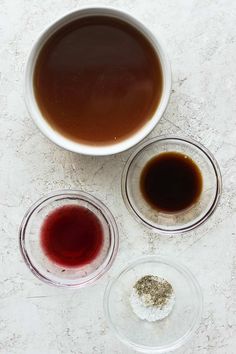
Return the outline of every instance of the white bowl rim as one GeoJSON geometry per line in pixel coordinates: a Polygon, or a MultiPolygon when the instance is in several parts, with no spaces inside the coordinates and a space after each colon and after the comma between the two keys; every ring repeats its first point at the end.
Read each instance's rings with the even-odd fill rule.
{"type": "Polygon", "coordinates": [[[156,37],[144,24],[127,12],[111,6],[86,6],[69,12],[51,23],[39,35],[32,48],[27,61],[25,72],[24,96],[27,109],[30,115],[41,132],[49,139],[61,147],[70,151],[87,155],[100,156],[115,154],[126,150],[134,146],[146,137],[154,128],[161,118],[165,111],[168,103],[171,91],[171,69],[170,64],[162,43],[156,37]],[[129,23],[142,33],[152,45],[158,56],[161,63],[163,78],[163,90],[161,100],[155,112],[150,120],[139,130],[131,136],[116,144],[106,145],[102,146],[98,145],[87,145],[70,140],[52,128],[43,116],[39,108],[34,94],[33,83],[33,76],[35,64],[39,52],[46,40],[59,28],[77,18],[90,15],[98,15],[98,14],[107,16],[116,17],[129,23]]]}

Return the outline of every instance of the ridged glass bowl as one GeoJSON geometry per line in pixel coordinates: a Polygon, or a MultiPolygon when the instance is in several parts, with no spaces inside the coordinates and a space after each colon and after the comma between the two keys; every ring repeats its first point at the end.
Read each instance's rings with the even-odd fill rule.
{"type": "Polygon", "coordinates": [[[86,286],[95,282],[111,267],[117,253],[119,240],[118,231],[114,217],[106,206],[96,198],[89,194],[81,191],[71,190],[62,190],[50,194],[42,198],[32,205],[23,218],[19,233],[20,241],[20,249],[26,264],[33,273],[36,276],[41,280],[52,285],[71,288],[86,286]],[[40,242],[40,233],[41,227],[46,217],[57,208],[66,205],[75,205],[83,207],[94,213],[99,220],[102,226],[104,239],[101,251],[97,257],[90,263],[77,267],[69,268],[57,264],[53,262],[45,255],[40,242]]]}
{"type": "Polygon", "coordinates": [[[220,170],[217,162],[211,153],[203,146],[199,143],[189,138],[160,136],[149,140],[140,144],[136,150],[129,158],[124,168],[122,176],[122,194],[124,202],[128,209],[136,219],[154,231],[162,233],[182,233],[193,229],[200,225],[208,219],[214,211],[218,203],[221,193],[222,183],[220,170]],[[192,159],[200,169],[203,181],[203,185],[201,194],[197,201],[190,207],[176,213],[169,213],[157,210],[151,207],[146,201],[141,193],[140,184],[140,178],[144,167],[153,157],[165,152],[177,152],[185,155],[192,159]]]}
{"type": "Polygon", "coordinates": [[[198,282],[191,272],[183,265],[165,257],[155,256],[148,256],[137,260],[130,264],[115,277],[111,280],[106,289],[104,297],[104,309],[108,323],[114,333],[121,341],[135,350],[146,353],[161,353],[176,349],[183,345],[193,335],[199,324],[202,312],[202,294],[198,282]],[[146,275],[153,275],[161,277],[165,279],[172,285],[175,296],[175,303],[172,310],[168,316],[161,320],[154,322],[150,322],[140,319],[133,311],[129,299],[134,285],[139,279],[146,275]]]}

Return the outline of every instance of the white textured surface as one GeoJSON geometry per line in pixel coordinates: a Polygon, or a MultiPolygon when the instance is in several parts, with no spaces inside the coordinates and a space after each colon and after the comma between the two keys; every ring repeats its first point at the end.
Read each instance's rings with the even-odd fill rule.
{"type": "Polygon", "coordinates": [[[100,4],[111,5],[128,10],[149,26],[165,43],[172,64],[173,76],[173,91],[167,111],[151,136],[168,133],[188,135],[200,141],[210,149],[219,161],[223,173],[224,191],[219,208],[210,220],[196,231],[180,236],[163,236],[155,235],[134,221],[125,208],[120,195],[120,174],[130,151],[112,157],[98,158],[81,156],[62,150],[43,137],[34,125],[26,110],[23,99],[23,72],[26,59],[34,39],[49,22],[68,11],[83,5],[99,3],[94,1],[58,0],[0,0],[0,144],[0,215],[1,219],[0,270],[0,354],[130,354],[135,352],[119,343],[108,328],[103,314],[102,303],[103,292],[108,279],[130,260],[143,254],[168,254],[182,261],[194,272],[202,287],[205,301],[203,319],[196,336],[185,347],[178,350],[177,354],[207,353],[234,354],[236,345],[236,65],[236,2],[232,0],[102,0],[100,4]],[[114,213],[120,230],[120,251],[112,269],[96,286],[78,291],[69,291],[53,288],[41,283],[28,271],[20,255],[18,245],[18,227],[24,213],[31,203],[47,192],[61,188],[78,188],[92,193],[106,203],[114,213]]]}

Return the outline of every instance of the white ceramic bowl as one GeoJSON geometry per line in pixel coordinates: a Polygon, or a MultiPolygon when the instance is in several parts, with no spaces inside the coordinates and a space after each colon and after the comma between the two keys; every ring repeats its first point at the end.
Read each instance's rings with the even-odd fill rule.
{"type": "Polygon", "coordinates": [[[126,13],[116,9],[104,7],[87,7],[70,13],[64,16],[47,27],[41,34],[34,44],[29,57],[26,68],[25,85],[25,97],[26,105],[31,116],[40,130],[52,141],[58,145],[68,150],[79,153],[89,155],[108,155],[118,153],[127,149],[133,146],[139,142],[149,134],[161,118],[167,106],[171,89],[171,71],[168,59],[159,41],[141,22],[126,13]],[[74,20],[79,18],[102,15],[120,19],[130,24],[142,33],[152,45],[161,63],[163,78],[163,90],[160,102],[153,116],[143,127],[130,137],[116,144],[101,146],[95,146],[87,145],[72,141],[59,133],[50,126],[43,116],[39,108],[34,94],[33,79],[35,65],[40,51],[47,40],[59,29],[74,20]]]}

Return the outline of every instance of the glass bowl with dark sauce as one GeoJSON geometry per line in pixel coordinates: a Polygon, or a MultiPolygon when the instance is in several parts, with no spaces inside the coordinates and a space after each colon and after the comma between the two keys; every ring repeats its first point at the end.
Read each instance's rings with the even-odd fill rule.
{"type": "Polygon", "coordinates": [[[180,233],[191,230],[206,221],[215,209],[218,203],[221,193],[222,184],[220,170],[217,162],[211,153],[203,146],[192,139],[179,137],[169,137],[164,136],[151,139],[139,145],[138,149],[129,158],[125,166],[122,177],[122,193],[124,201],[127,207],[135,217],[136,219],[157,232],[170,233],[180,233]]]}
{"type": "Polygon", "coordinates": [[[47,196],[42,198],[32,205],[23,218],[20,230],[20,250],[27,265],[32,272],[41,280],[52,285],[64,287],[82,287],[95,282],[99,278],[109,269],[113,262],[118,249],[118,230],[113,216],[107,207],[101,202],[90,194],[80,191],[66,190],[52,193],[47,196]]]}

